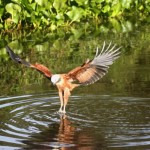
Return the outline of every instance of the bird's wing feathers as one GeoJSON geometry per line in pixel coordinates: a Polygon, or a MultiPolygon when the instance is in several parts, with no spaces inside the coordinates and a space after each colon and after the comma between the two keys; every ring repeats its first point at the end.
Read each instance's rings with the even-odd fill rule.
{"type": "Polygon", "coordinates": [[[6,50],[11,58],[13,60],[18,63],[22,64],[28,67],[34,68],[43,74],[48,78],[51,78],[52,74],[49,70],[48,68],[41,64],[35,63],[37,64],[31,64],[28,62],[23,60],[17,55],[13,52],[9,46],[6,46],[6,50]]]}
{"type": "Polygon", "coordinates": [[[120,53],[120,51],[119,51],[121,47],[115,49],[116,45],[112,46],[111,47],[111,42],[106,49],[106,43],[104,41],[103,47],[100,53],[98,52],[98,48],[97,48],[96,54],[93,60],[87,62],[83,64],[83,65],[72,70],[67,74],[67,77],[72,79],[75,80],[79,81],[80,84],[87,85],[91,84],[97,81],[103,77],[106,74],[109,67],[113,62],[115,60],[119,57],[120,53]]]}
{"type": "MultiPolygon", "coordinates": [[[[119,51],[121,47],[120,47],[116,49],[116,45],[112,46],[111,43],[110,43],[106,49],[106,47],[105,41],[102,48],[100,54],[98,48],[97,49],[96,54],[93,60],[89,60],[89,59],[83,64],[81,66],[77,67],[66,74],[66,78],[69,80],[73,81],[77,80],[80,84],[85,85],[91,84],[97,81],[103,77],[106,74],[109,67],[113,62],[115,60],[119,57],[120,53],[120,51],[119,51]]],[[[43,74],[48,78],[51,78],[52,74],[47,67],[46,67],[41,64],[35,63],[37,64],[31,64],[28,62],[23,60],[11,50],[9,46],[6,46],[6,49],[12,59],[13,60],[18,63],[20,63],[28,67],[34,68],[43,74]]]]}
{"type": "Polygon", "coordinates": [[[49,78],[53,75],[52,74],[49,70],[48,68],[41,64],[35,63],[37,64],[31,64],[31,67],[34,68],[45,75],[45,76],[49,78]]]}
{"type": "Polygon", "coordinates": [[[30,63],[23,60],[17,55],[13,52],[9,46],[6,46],[6,50],[9,55],[13,61],[17,62],[18,63],[24,64],[25,66],[30,67],[30,63]]]}

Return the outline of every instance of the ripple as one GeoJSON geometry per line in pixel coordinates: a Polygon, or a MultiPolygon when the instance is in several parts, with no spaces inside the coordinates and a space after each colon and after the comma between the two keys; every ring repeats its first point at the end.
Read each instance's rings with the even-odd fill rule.
{"type": "Polygon", "coordinates": [[[43,145],[53,147],[51,148],[55,148],[68,147],[74,147],[76,145],[74,144],[63,143],[57,142],[49,142],[51,143],[46,143],[44,144],[43,142],[43,145]]]}
{"type": "Polygon", "coordinates": [[[0,130],[8,134],[20,137],[28,137],[29,135],[28,134],[24,134],[16,132],[15,132],[8,130],[2,130],[4,129],[0,130]]]}
{"type": "Polygon", "coordinates": [[[33,95],[20,95],[22,96],[17,96],[9,97],[5,98],[5,97],[0,98],[0,101],[4,101],[8,100],[17,99],[30,97],[33,95]]]}
{"type": "Polygon", "coordinates": [[[1,149],[4,150],[16,150],[20,148],[20,147],[7,146],[0,146],[1,149]]]}
{"type": "Polygon", "coordinates": [[[23,138],[19,139],[21,138],[17,138],[6,136],[0,136],[0,141],[4,142],[3,141],[8,143],[19,144],[17,145],[22,145],[24,144],[20,141],[24,139],[23,138]]]}
{"type": "Polygon", "coordinates": [[[29,116],[25,116],[27,117],[22,118],[23,120],[32,124],[33,125],[39,125],[47,127],[48,126],[48,122],[40,121],[38,121],[34,119],[29,116]]]}
{"type": "Polygon", "coordinates": [[[150,100],[149,98],[131,97],[113,97],[109,95],[93,95],[79,96],[81,95],[72,96],[68,106],[67,107],[67,115],[62,115],[57,112],[60,104],[59,101],[59,97],[54,93],[52,94],[43,94],[17,96],[6,98],[1,98],[0,112],[1,116],[0,133],[0,140],[3,144],[0,149],[9,147],[13,149],[14,148],[36,149],[40,148],[45,149],[49,148],[72,147],[82,147],[91,149],[95,149],[97,147],[97,143],[101,145],[106,145],[111,148],[132,147],[132,148],[137,146],[141,147],[150,146],[150,136],[149,107],[150,100]]]}

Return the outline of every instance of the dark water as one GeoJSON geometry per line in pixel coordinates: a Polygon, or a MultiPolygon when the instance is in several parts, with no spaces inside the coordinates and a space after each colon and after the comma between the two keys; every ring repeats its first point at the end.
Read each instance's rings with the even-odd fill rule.
{"type": "Polygon", "coordinates": [[[130,33],[109,34],[100,35],[95,37],[89,36],[85,38],[77,39],[71,35],[68,39],[52,37],[46,41],[42,34],[39,40],[30,36],[20,39],[13,39],[9,44],[21,57],[32,62],[40,62],[51,68],[55,72],[66,72],[76,66],[81,64],[89,56],[91,59],[94,55],[94,48],[102,44],[104,40],[113,42],[123,46],[121,57],[111,66],[108,74],[100,81],[87,87],[81,87],[73,91],[72,95],[69,102],[66,115],[61,115],[57,113],[60,104],[56,88],[50,84],[48,80],[43,78],[43,76],[37,72],[16,64],[9,59],[4,48],[1,48],[0,55],[0,128],[0,149],[55,149],[70,150],[74,149],[99,150],[146,150],[150,149],[150,35],[149,25],[139,29],[137,29],[130,33]]]}

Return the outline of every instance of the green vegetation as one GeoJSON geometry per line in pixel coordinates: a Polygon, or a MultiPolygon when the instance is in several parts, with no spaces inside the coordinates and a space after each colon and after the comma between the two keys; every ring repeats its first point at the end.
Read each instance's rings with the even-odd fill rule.
{"type": "MultiPolygon", "coordinates": [[[[110,85],[112,81],[112,89],[116,89],[120,91],[125,89],[132,88],[133,90],[129,89],[129,91],[133,91],[137,86],[134,82],[138,76],[139,81],[144,80],[146,84],[137,85],[142,88],[142,87],[147,86],[150,77],[147,74],[146,70],[142,71],[142,76],[139,76],[140,72],[139,70],[134,70],[133,74],[137,74],[137,76],[133,77],[128,70],[136,67],[136,60],[142,61],[143,58],[147,64],[149,61],[148,55],[144,55],[144,58],[141,57],[141,53],[148,53],[149,50],[150,30],[149,24],[150,20],[149,16],[150,8],[149,0],[0,0],[0,61],[1,65],[0,67],[1,85],[0,89],[3,93],[20,91],[20,86],[24,90],[30,93],[33,89],[33,84],[35,84],[34,90],[36,91],[36,85],[43,83],[43,90],[45,85],[49,86],[46,79],[44,81],[42,76],[35,71],[22,67],[22,68],[15,66],[14,62],[6,60],[10,60],[4,48],[7,43],[17,54],[20,54],[22,58],[35,63],[36,61],[50,67],[55,72],[62,72],[67,71],[76,66],[81,64],[86,58],[94,56],[96,47],[101,45],[105,41],[112,41],[123,47],[122,52],[125,52],[126,57],[121,59],[114,70],[110,70],[110,77],[106,80],[112,79],[110,85]],[[63,65],[65,66],[65,70],[60,67],[63,65]],[[122,73],[118,74],[118,68],[122,73]],[[121,80],[119,82],[114,80],[121,80]],[[11,91],[8,90],[12,87],[11,91]]],[[[103,90],[110,86],[104,84],[99,87],[103,90]]]]}
{"type": "MultiPolygon", "coordinates": [[[[107,44],[111,41],[119,46],[122,46],[122,55],[110,69],[108,74],[100,81],[90,87],[87,87],[88,92],[87,93],[96,91],[102,93],[104,90],[104,93],[108,92],[108,94],[117,92],[122,94],[131,93],[131,95],[141,93],[149,96],[150,75],[149,70],[150,58],[149,60],[150,48],[150,35],[149,33],[150,29],[150,25],[143,25],[139,30],[139,28],[131,32],[123,33],[113,33],[109,34],[103,33],[98,35],[90,34],[85,34],[80,31],[76,32],[76,34],[70,34],[59,31],[58,33],[44,33],[39,32],[31,33],[25,36],[22,34],[11,34],[11,36],[6,35],[5,39],[8,43],[11,48],[22,58],[33,63],[37,62],[45,65],[55,73],[61,73],[66,72],[77,66],[82,64],[87,58],[92,58],[95,54],[95,49],[98,45],[100,47],[105,40],[107,44]],[[80,32],[82,36],[77,36],[80,32]]],[[[6,51],[3,45],[0,49],[0,81],[1,85],[0,87],[1,95],[16,94],[20,94],[24,93],[26,94],[33,93],[39,91],[48,91],[56,87],[50,86],[50,82],[39,73],[31,68],[27,68],[19,64],[14,63],[9,57],[6,52],[6,51]]],[[[87,89],[83,88],[84,92],[87,89]]],[[[83,90],[80,87],[79,90],[83,90]]]]}
{"type": "MultiPolygon", "coordinates": [[[[124,31],[124,28],[130,28],[131,24],[127,17],[134,16],[134,19],[143,21],[149,16],[150,8],[149,0],[0,0],[0,30],[4,32],[9,31],[24,29],[42,29],[42,30],[46,28],[52,31],[56,30],[60,27],[71,27],[77,25],[81,22],[85,25],[85,29],[90,28],[91,24],[98,26],[99,25],[102,31],[107,31],[107,27],[106,22],[112,23],[110,25],[116,29],[114,30],[124,31]]],[[[132,21],[134,25],[134,20],[132,20],[132,21]]]]}

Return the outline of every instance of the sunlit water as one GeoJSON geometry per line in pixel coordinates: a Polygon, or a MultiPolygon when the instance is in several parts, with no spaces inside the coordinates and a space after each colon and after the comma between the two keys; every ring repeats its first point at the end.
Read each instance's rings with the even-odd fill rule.
{"type": "Polygon", "coordinates": [[[52,94],[47,93],[43,94],[30,95],[26,95],[11,97],[0,97],[0,111],[5,114],[1,114],[0,135],[0,149],[57,149],[61,148],[68,149],[78,149],[76,148],[85,149],[125,149],[146,149],[150,148],[150,114],[149,112],[150,98],[130,97],[125,97],[105,95],[85,95],[87,96],[78,95],[72,96],[67,109],[68,113],[65,115],[61,115],[57,113],[59,106],[59,100],[57,93],[53,92],[52,94]]]}

